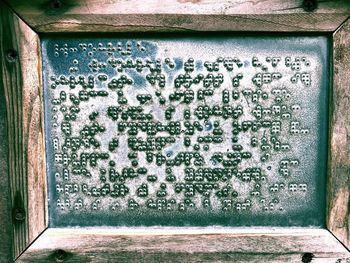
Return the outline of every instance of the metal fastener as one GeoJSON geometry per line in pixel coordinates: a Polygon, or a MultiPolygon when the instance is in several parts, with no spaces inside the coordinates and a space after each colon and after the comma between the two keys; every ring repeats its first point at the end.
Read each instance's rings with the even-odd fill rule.
{"type": "Polygon", "coordinates": [[[53,254],[53,258],[54,258],[56,262],[61,262],[65,261],[66,257],[67,259],[67,254],[64,250],[60,249],[56,250],[53,254]]]}
{"type": "Polygon", "coordinates": [[[59,0],[52,0],[51,3],[51,7],[55,9],[61,8],[62,6],[62,2],[59,0]]]}
{"type": "Polygon", "coordinates": [[[18,52],[15,50],[11,49],[7,51],[6,54],[6,58],[8,62],[15,62],[17,60],[18,56],[18,52]]]}
{"type": "Polygon", "coordinates": [[[16,221],[23,221],[25,219],[26,215],[25,210],[22,208],[15,208],[14,213],[14,217],[16,221]]]}
{"type": "Polygon", "coordinates": [[[310,253],[304,253],[302,257],[302,261],[303,263],[307,263],[311,262],[314,257],[314,254],[310,253]]]}
{"type": "Polygon", "coordinates": [[[318,5],[317,0],[303,0],[303,4],[302,5],[304,10],[308,12],[312,12],[312,11],[316,10],[318,5]]]}

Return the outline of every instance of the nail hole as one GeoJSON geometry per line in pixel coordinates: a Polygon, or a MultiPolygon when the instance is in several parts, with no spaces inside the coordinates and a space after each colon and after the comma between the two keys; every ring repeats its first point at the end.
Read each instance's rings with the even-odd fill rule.
{"type": "Polygon", "coordinates": [[[311,262],[314,257],[315,256],[311,253],[304,253],[302,257],[302,261],[303,263],[307,263],[311,262]]]}

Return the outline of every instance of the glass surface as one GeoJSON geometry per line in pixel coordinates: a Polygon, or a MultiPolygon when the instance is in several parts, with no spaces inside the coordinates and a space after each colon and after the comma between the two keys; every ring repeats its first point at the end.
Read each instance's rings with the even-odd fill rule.
{"type": "Polygon", "coordinates": [[[119,37],[98,38],[46,37],[42,39],[47,167],[49,198],[49,221],[51,227],[61,226],[186,225],[269,226],[323,226],[325,215],[325,187],[327,142],[328,72],[328,39],[324,37],[251,37],[210,35],[148,38],[127,38],[123,35],[119,37]]]}

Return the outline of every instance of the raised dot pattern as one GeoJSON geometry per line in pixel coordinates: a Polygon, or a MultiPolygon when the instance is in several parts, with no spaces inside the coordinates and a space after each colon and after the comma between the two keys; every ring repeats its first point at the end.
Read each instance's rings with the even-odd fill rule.
{"type": "Polygon", "coordinates": [[[314,140],[314,124],[309,121],[308,110],[304,108],[306,99],[297,95],[298,90],[316,90],[313,79],[315,67],[307,55],[283,56],[240,54],[233,52],[231,56],[222,56],[219,49],[208,59],[194,55],[186,57],[168,56],[164,47],[150,40],[117,40],[72,42],[51,40],[47,46],[47,53],[65,65],[51,63],[45,83],[47,98],[46,110],[47,114],[46,124],[50,132],[47,142],[52,152],[52,157],[48,158],[54,190],[53,208],[57,214],[82,213],[131,213],[139,211],[162,214],[171,213],[180,217],[189,212],[244,214],[288,213],[299,207],[298,201],[309,197],[311,181],[304,176],[308,163],[304,156],[295,149],[301,143],[314,140]]]}

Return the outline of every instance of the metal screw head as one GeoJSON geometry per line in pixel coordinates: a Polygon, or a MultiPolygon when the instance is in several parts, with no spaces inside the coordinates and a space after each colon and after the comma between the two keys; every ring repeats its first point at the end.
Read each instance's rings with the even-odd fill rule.
{"type": "Polygon", "coordinates": [[[56,262],[61,262],[65,261],[66,257],[67,259],[67,254],[64,250],[60,249],[56,250],[53,254],[53,256],[56,262]]]}
{"type": "Polygon", "coordinates": [[[14,213],[14,217],[16,221],[22,221],[24,220],[26,216],[25,211],[23,208],[15,208],[14,213]]]}
{"type": "Polygon", "coordinates": [[[302,5],[304,10],[308,12],[311,12],[317,9],[318,5],[318,4],[317,0],[303,0],[303,4],[302,5]]]}
{"type": "Polygon", "coordinates": [[[52,0],[51,3],[51,7],[55,9],[61,8],[62,6],[62,2],[59,0],[52,0]]]}
{"type": "Polygon", "coordinates": [[[307,263],[311,262],[314,257],[315,256],[311,253],[304,253],[302,257],[302,261],[303,263],[307,263]]]}
{"type": "Polygon", "coordinates": [[[6,58],[8,62],[15,62],[17,60],[18,56],[18,55],[17,51],[16,51],[12,49],[11,49],[7,51],[6,54],[6,58]]]}

